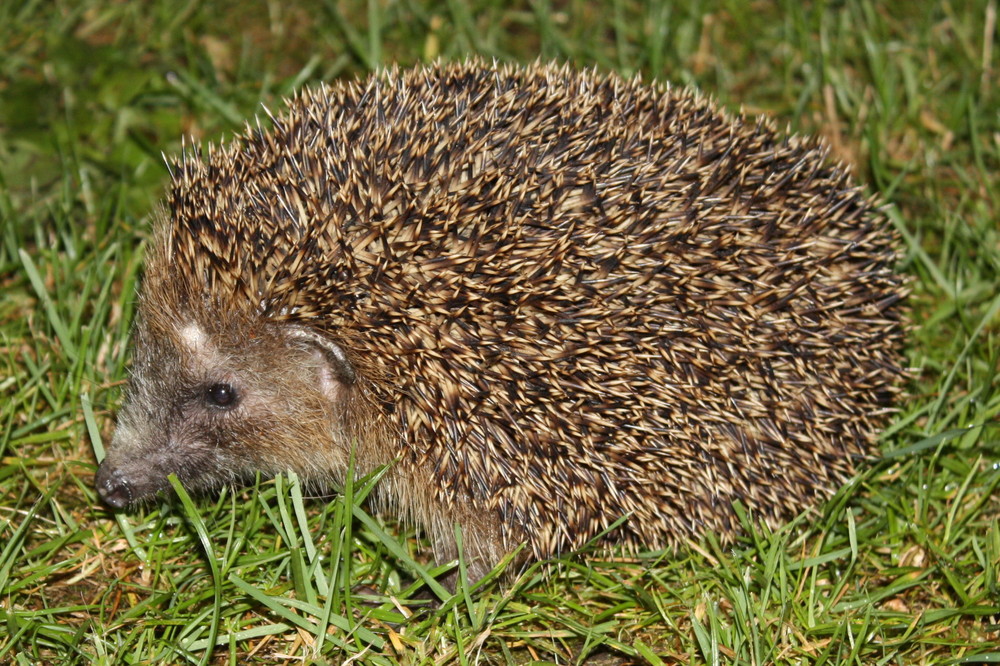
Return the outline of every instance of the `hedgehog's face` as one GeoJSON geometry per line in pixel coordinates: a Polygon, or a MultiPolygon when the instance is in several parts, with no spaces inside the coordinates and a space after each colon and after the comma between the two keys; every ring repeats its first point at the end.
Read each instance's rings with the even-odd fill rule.
{"type": "Polygon", "coordinates": [[[260,472],[271,474],[289,469],[309,478],[311,470],[346,471],[350,444],[343,444],[344,405],[353,386],[353,370],[338,347],[311,331],[290,326],[237,324],[227,327],[214,322],[211,329],[193,320],[156,332],[146,323],[138,328],[133,374],[109,452],[97,475],[97,488],[103,500],[117,509],[169,488],[168,475],[174,473],[187,488],[205,488],[260,472]]]}

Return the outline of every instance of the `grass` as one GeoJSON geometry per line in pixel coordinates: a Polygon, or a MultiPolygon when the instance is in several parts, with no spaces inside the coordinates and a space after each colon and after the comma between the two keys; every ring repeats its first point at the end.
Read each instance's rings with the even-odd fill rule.
{"type": "Polygon", "coordinates": [[[197,663],[560,663],[863,664],[1000,663],[1000,175],[996,0],[795,2],[537,1],[216,2],[29,1],[0,3],[0,637],[0,664],[197,663]],[[438,574],[420,543],[399,526],[368,514],[362,500],[377,479],[362,480],[331,502],[305,497],[295,479],[281,478],[207,497],[157,504],[140,513],[116,517],[99,506],[92,487],[96,450],[109,438],[126,368],[133,298],[151,213],[168,178],[160,152],[176,153],[183,134],[201,141],[224,139],[246,119],[303,84],[363,73],[378,65],[461,57],[470,53],[507,60],[554,59],[698,86],[729,107],[770,114],[792,130],[825,135],[837,156],[883,197],[906,242],[901,270],[913,276],[910,393],[882,439],[883,457],[828,503],[774,534],[754,530],[736,548],[722,549],[710,539],[692,552],[563,560],[536,565],[509,584],[489,579],[452,597],[439,588],[435,607],[416,597],[421,582],[438,574]]]}

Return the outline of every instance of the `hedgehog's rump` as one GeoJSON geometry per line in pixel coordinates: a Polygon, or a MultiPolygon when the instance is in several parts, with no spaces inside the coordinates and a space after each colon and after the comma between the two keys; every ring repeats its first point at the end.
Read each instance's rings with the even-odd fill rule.
{"type": "Polygon", "coordinates": [[[626,514],[631,518],[614,536],[629,544],[672,545],[710,528],[730,535],[735,528],[730,504],[739,499],[769,522],[799,511],[808,497],[824,494],[852,473],[854,461],[868,453],[898,380],[901,327],[895,304],[905,288],[893,271],[896,239],[879,210],[810,142],[779,137],[768,124],[728,115],[694,94],[552,67],[495,67],[471,63],[380,74],[366,84],[316,88],[294,99],[268,132],[252,129],[232,146],[177,163],[166,225],[148,271],[167,289],[280,324],[310,327],[345,349],[391,438],[379,449],[400,455],[403,473],[426,474],[433,490],[418,503],[471,504],[499,515],[504,548],[525,538],[539,557],[579,545],[626,514]]]}

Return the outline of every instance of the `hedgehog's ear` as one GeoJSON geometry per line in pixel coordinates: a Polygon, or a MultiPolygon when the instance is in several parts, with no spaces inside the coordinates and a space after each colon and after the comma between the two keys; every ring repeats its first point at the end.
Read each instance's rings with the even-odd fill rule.
{"type": "Polygon", "coordinates": [[[289,327],[287,331],[292,339],[300,341],[313,350],[320,357],[321,365],[319,380],[320,387],[326,395],[334,399],[342,395],[343,390],[355,383],[357,376],[353,366],[340,346],[320,333],[306,328],[298,327],[289,327]]]}

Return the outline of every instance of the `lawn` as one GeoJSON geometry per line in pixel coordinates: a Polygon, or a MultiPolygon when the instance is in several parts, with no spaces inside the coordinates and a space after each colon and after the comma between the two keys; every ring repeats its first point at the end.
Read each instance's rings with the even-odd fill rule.
{"type": "Polygon", "coordinates": [[[351,663],[818,664],[1000,663],[1000,72],[996,0],[780,2],[629,0],[504,2],[500,0],[237,1],[7,0],[0,10],[0,664],[236,663],[351,663]],[[178,154],[183,136],[198,143],[225,141],[250,118],[306,84],[361,76],[381,66],[470,56],[514,62],[553,60],[696,87],[730,110],[769,115],[789,131],[821,135],[870,192],[878,194],[903,240],[899,270],[913,278],[907,356],[913,375],[880,443],[881,456],[823,506],[810,508],[775,534],[753,528],[733,547],[723,548],[709,535],[699,547],[675,553],[593,554],[536,565],[510,580],[494,577],[452,596],[426,580],[440,573],[415,534],[363,503],[377,478],[363,479],[328,498],[315,498],[290,477],[147,505],[142,511],[117,515],[100,506],[92,486],[97,457],[111,437],[127,369],[135,293],[152,216],[170,178],[162,155],[178,154]]]}

